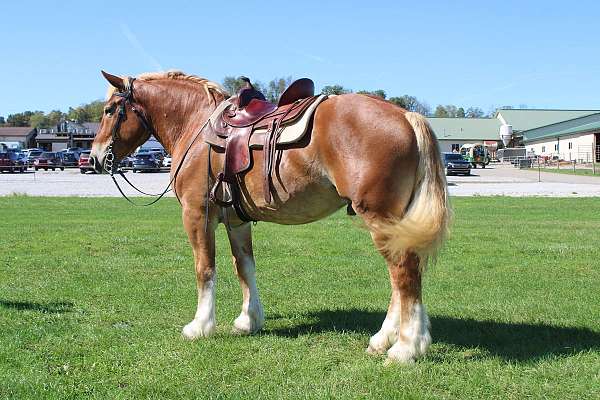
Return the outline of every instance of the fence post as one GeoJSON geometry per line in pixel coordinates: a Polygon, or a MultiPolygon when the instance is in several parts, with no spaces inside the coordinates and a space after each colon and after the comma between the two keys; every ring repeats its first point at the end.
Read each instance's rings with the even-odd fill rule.
{"type": "Polygon", "coordinates": [[[573,160],[573,171],[575,174],[576,170],[576,162],[577,161],[573,160]]]}
{"type": "Polygon", "coordinates": [[[537,159],[538,169],[538,182],[541,182],[541,165],[539,155],[537,159]]]}

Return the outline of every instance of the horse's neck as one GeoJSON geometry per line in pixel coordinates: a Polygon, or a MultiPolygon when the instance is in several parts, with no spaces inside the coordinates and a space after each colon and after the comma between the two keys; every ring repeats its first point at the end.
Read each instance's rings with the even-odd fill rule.
{"type": "Polygon", "coordinates": [[[184,85],[180,85],[174,88],[169,88],[163,87],[162,90],[169,90],[169,96],[149,96],[144,105],[151,119],[156,138],[165,148],[172,155],[173,151],[180,139],[191,133],[195,133],[200,130],[210,116],[216,106],[212,99],[208,99],[205,93],[197,88],[191,88],[184,85]]]}

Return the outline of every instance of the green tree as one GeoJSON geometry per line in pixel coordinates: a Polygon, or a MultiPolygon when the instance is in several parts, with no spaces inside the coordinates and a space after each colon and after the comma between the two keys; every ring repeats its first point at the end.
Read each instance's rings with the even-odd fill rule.
{"type": "Polygon", "coordinates": [[[87,117],[88,119],[81,122],[99,122],[102,118],[104,110],[104,101],[100,100],[95,100],[83,106],[86,110],[87,117]]]}
{"type": "Polygon", "coordinates": [[[465,116],[465,111],[463,107],[459,107],[457,111],[456,117],[460,118],[464,118],[465,116]]]}
{"type": "Polygon", "coordinates": [[[57,126],[60,122],[62,120],[66,118],[66,114],[65,114],[59,110],[54,110],[50,112],[47,115],[49,126],[57,126]]]}
{"type": "Polygon", "coordinates": [[[484,116],[484,113],[482,109],[478,107],[469,107],[466,112],[465,116],[468,118],[480,118],[484,116]]]}
{"type": "Polygon", "coordinates": [[[351,93],[352,91],[343,87],[343,86],[336,84],[334,85],[328,85],[323,87],[321,92],[322,94],[331,95],[338,95],[342,94],[351,93]]]}
{"type": "Polygon", "coordinates": [[[444,106],[440,105],[438,105],[435,110],[434,113],[434,117],[449,117],[449,116],[448,112],[444,106]]]}
{"type": "Polygon", "coordinates": [[[46,115],[41,111],[36,111],[30,116],[29,121],[29,126],[33,127],[34,128],[45,128],[49,127],[49,121],[46,115]]]}
{"type": "Polygon", "coordinates": [[[292,76],[277,78],[272,80],[267,84],[266,88],[263,92],[268,101],[275,103],[279,100],[279,98],[285,89],[290,85],[292,81],[292,76]]]}
{"type": "Polygon", "coordinates": [[[24,127],[29,126],[29,121],[30,117],[34,114],[32,111],[25,111],[25,112],[13,114],[8,115],[6,122],[7,125],[15,127],[24,127]]]}
{"type": "Polygon", "coordinates": [[[387,96],[385,91],[381,89],[377,89],[379,90],[370,91],[366,91],[364,90],[356,92],[359,94],[364,94],[382,98],[382,99],[386,99],[387,96]]]}
{"type": "Polygon", "coordinates": [[[89,116],[85,108],[81,106],[77,107],[78,108],[69,107],[69,109],[67,113],[67,117],[69,120],[73,120],[80,123],[84,122],[89,120],[89,116]]]}
{"type": "Polygon", "coordinates": [[[222,85],[230,95],[234,95],[238,93],[241,87],[244,85],[244,81],[238,78],[231,76],[227,76],[222,80],[222,85]]]}
{"type": "Polygon", "coordinates": [[[414,96],[406,95],[398,97],[393,97],[389,98],[389,101],[409,111],[417,112],[423,115],[429,115],[431,111],[429,105],[421,102],[414,96]]]}
{"type": "Polygon", "coordinates": [[[457,117],[458,109],[456,106],[452,105],[446,105],[445,108],[448,115],[448,117],[455,118],[457,117]]]}

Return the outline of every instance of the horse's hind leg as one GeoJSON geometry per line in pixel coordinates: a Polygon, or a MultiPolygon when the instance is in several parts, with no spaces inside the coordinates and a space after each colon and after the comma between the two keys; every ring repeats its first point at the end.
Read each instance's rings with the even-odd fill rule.
{"type": "Polygon", "coordinates": [[[252,247],[251,228],[251,224],[248,223],[238,227],[231,228],[228,232],[235,270],[239,280],[242,290],[243,300],[241,313],[234,322],[233,332],[243,334],[248,334],[253,333],[261,329],[264,324],[264,315],[257,288],[255,274],[255,264],[252,247]]]}
{"type": "MultiPolygon", "coordinates": [[[[383,252],[387,261],[392,293],[386,317],[379,332],[370,339],[367,351],[373,353],[383,353],[387,350],[388,357],[393,360],[405,362],[414,361],[425,353],[431,341],[431,337],[429,333],[429,320],[421,300],[421,271],[419,257],[410,251],[400,258],[393,258],[383,252]]],[[[380,248],[382,239],[373,234],[375,244],[380,248]]]]}

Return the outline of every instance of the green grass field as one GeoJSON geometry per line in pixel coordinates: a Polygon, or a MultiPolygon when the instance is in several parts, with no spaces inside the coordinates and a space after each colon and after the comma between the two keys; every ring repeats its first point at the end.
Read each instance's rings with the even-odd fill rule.
{"type": "Polygon", "coordinates": [[[600,199],[454,198],[455,218],[452,236],[435,265],[429,268],[424,285],[424,297],[432,322],[433,343],[427,356],[413,365],[384,365],[385,358],[365,354],[369,337],[379,329],[389,298],[388,272],[365,231],[342,212],[312,225],[289,227],[260,223],[253,229],[259,284],[267,318],[265,331],[252,337],[231,336],[229,330],[239,311],[241,296],[231,263],[223,227],[219,227],[217,317],[219,326],[215,337],[191,342],[181,339],[180,330],[193,317],[196,303],[191,251],[182,228],[177,201],[169,199],[152,208],[133,208],[121,199],[33,198],[16,196],[0,199],[0,399],[231,398],[235,399],[392,398],[600,399],[600,199]]]}
{"type": "MultiPolygon", "coordinates": [[[[573,167],[564,166],[559,169],[555,168],[542,168],[541,171],[544,172],[554,173],[567,174],[575,175],[590,176],[596,176],[600,177],[600,164],[597,164],[595,174],[591,168],[589,169],[576,168],[574,172],[573,167]]],[[[536,169],[538,168],[533,168],[536,169]]]]}

